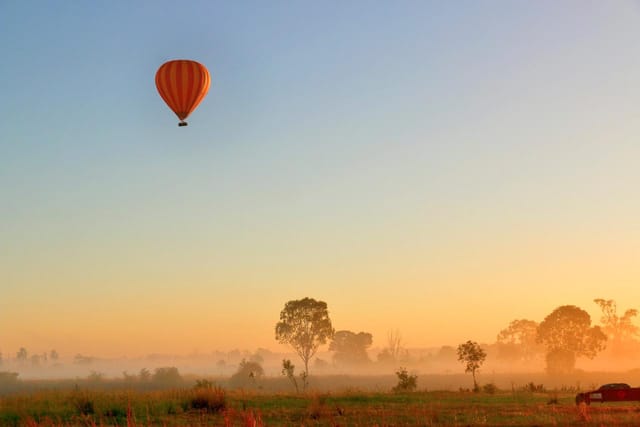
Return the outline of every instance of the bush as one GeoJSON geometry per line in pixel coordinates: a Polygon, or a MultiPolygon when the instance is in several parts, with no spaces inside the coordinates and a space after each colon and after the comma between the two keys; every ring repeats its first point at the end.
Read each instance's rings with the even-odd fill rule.
{"type": "Polygon", "coordinates": [[[223,389],[219,387],[200,387],[193,390],[190,400],[190,408],[198,410],[202,410],[209,413],[214,413],[222,411],[226,408],[226,395],[223,389]]]}
{"type": "Polygon", "coordinates": [[[484,393],[490,394],[494,394],[496,393],[498,389],[496,385],[492,383],[488,383],[488,384],[483,385],[482,390],[484,393]]]}
{"type": "Polygon", "coordinates": [[[153,382],[165,385],[178,385],[182,382],[182,378],[177,368],[175,367],[163,367],[155,369],[152,379],[153,382]]]}
{"type": "Polygon", "coordinates": [[[260,364],[260,363],[243,359],[240,364],[236,373],[231,376],[229,383],[232,387],[246,387],[257,386],[258,380],[264,376],[264,370],[260,364]]]}
{"type": "Polygon", "coordinates": [[[398,392],[403,392],[414,391],[417,387],[417,375],[413,374],[409,374],[405,368],[400,367],[396,374],[398,378],[398,384],[392,390],[398,392]]]}

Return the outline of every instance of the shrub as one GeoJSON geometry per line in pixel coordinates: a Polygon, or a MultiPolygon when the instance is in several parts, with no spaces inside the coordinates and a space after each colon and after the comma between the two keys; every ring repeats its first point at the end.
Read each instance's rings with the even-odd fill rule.
{"type": "Polygon", "coordinates": [[[182,378],[177,368],[175,367],[162,367],[157,369],[156,368],[152,377],[153,382],[165,385],[178,385],[182,382],[182,378]]]}
{"type": "Polygon", "coordinates": [[[260,364],[260,363],[243,359],[238,368],[236,373],[232,375],[229,382],[231,386],[238,387],[257,386],[257,381],[264,376],[264,370],[260,364]]]}
{"type": "Polygon", "coordinates": [[[498,389],[496,385],[493,383],[490,383],[483,385],[482,390],[485,393],[490,394],[494,394],[496,393],[498,389]]]}
{"type": "Polygon", "coordinates": [[[417,387],[417,375],[413,374],[409,374],[405,368],[401,367],[396,373],[398,379],[398,383],[393,389],[393,391],[399,392],[414,391],[417,387]]]}
{"type": "Polygon", "coordinates": [[[295,387],[297,394],[299,390],[296,378],[294,373],[295,369],[295,365],[292,364],[290,360],[286,359],[283,359],[282,364],[283,367],[281,373],[287,377],[295,387]]]}
{"type": "Polygon", "coordinates": [[[195,389],[190,399],[190,407],[193,409],[202,410],[209,413],[214,413],[223,411],[226,407],[226,395],[223,389],[219,387],[201,387],[195,389]]]}

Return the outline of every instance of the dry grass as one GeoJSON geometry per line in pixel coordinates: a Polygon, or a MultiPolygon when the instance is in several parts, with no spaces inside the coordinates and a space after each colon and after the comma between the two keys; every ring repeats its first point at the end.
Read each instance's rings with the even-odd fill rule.
{"type": "Polygon", "coordinates": [[[157,392],[93,392],[85,391],[63,392],[41,392],[28,395],[15,395],[0,398],[0,425],[20,427],[96,427],[119,426],[135,427],[178,426],[239,426],[250,427],[273,426],[385,426],[405,425],[440,426],[555,426],[562,425],[619,427],[640,425],[640,406],[636,403],[586,406],[573,404],[573,394],[511,393],[482,394],[458,392],[378,393],[313,393],[308,395],[268,394],[234,392],[227,394],[220,388],[206,388],[157,392]],[[551,399],[558,403],[548,404],[551,399]]]}

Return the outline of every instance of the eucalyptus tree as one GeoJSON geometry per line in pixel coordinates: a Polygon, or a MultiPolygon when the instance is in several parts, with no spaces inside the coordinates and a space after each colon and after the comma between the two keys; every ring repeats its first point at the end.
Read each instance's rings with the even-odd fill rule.
{"type": "Polygon", "coordinates": [[[318,348],[334,336],[334,330],[330,319],[326,302],[320,301],[307,297],[302,299],[287,302],[280,314],[280,321],[276,324],[275,331],[276,339],[281,343],[291,345],[304,364],[304,371],[302,375],[304,388],[306,388],[309,369],[308,365],[310,360],[317,352],[318,348]]]}

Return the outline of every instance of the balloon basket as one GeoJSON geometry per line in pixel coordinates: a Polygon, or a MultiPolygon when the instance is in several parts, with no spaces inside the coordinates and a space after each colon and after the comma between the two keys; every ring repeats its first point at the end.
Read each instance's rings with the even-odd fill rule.
{"type": "Polygon", "coordinates": [[[187,126],[188,124],[187,122],[181,121],[183,122],[179,122],[178,126],[180,127],[187,126]]]}

